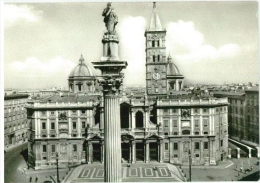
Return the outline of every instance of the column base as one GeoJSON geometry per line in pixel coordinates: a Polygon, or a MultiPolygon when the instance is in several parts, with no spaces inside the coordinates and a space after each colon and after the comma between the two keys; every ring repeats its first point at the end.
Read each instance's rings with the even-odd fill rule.
{"type": "Polygon", "coordinates": [[[214,160],[210,160],[210,165],[216,165],[216,161],[214,160]]]}

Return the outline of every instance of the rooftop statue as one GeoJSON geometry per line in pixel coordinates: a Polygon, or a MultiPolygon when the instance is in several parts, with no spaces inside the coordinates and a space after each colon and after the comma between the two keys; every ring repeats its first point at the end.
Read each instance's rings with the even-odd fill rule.
{"type": "Polygon", "coordinates": [[[107,3],[107,7],[103,10],[102,16],[104,16],[104,22],[108,31],[107,33],[110,34],[115,34],[115,27],[118,22],[118,18],[114,11],[115,10],[111,7],[111,3],[107,3]]]}

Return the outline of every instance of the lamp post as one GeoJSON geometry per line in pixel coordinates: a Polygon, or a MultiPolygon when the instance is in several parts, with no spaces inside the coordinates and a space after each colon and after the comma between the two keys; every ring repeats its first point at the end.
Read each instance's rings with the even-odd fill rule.
{"type": "Polygon", "coordinates": [[[59,170],[58,163],[58,153],[56,151],[56,157],[57,171],[57,183],[60,183],[59,178],[59,172],[58,168],[59,170]]]}
{"type": "MultiPolygon", "coordinates": [[[[190,148],[188,147],[184,150],[187,152],[188,152],[189,162],[189,182],[191,182],[191,166],[192,162],[191,157],[191,153],[190,148]]],[[[188,144],[188,145],[189,146],[190,142],[191,141],[188,141],[184,142],[188,144]]]]}
{"type": "Polygon", "coordinates": [[[192,162],[191,158],[191,154],[190,149],[188,149],[189,159],[189,179],[191,183],[191,162],[192,164],[191,160],[192,162]]]}

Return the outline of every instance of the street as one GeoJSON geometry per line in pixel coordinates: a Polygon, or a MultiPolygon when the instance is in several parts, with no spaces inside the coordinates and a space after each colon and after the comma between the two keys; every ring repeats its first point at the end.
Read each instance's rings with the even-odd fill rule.
{"type": "MultiPolygon", "coordinates": [[[[194,183],[195,180],[196,182],[201,181],[213,181],[211,182],[220,181],[237,181],[241,180],[254,181],[259,180],[259,165],[257,165],[257,158],[253,157],[254,158],[242,158],[238,159],[234,158],[232,160],[233,164],[224,168],[218,168],[218,166],[205,167],[197,167],[193,166],[191,169],[192,174],[191,179],[194,183]],[[253,171],[245,173],[244,174],[244,170],[249,168],[251,166],[253,167],[253,171]],[[242,164],[243,168],[243,172],[242,174],[239,170],[242,164]]],[[[184,167],[182,168],[188,179],[189,177],[189,169],[188,167],[184,167]]],[[[230,160],[225,160],[228,161],[230,160]]]]}
{"type": "Polygon", "coordinates": [[[26,178],[18,168],[19,168],[19,165],[24,163],[26,161],[21,153],[22,149],[25,151],[27,151],[27,143],[25,143],[14,147],[5,153],[4,162],[4,181],[5,183],[18,182],[27,182],[26,179],[26,178]]]}

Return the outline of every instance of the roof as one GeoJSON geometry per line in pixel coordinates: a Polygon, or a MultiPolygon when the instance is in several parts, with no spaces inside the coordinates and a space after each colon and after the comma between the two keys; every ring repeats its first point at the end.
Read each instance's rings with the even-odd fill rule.
{"type": "Polygon", "coordinates": [[[259,87],[258,86],[254,86],[245,90],[247,92],[259,92],[259,87]]]}
{"type": "Polygon", "coordinates": [[[182,76],[177,66],[172,62],[172,59],[169,55],[168,59],[167,70],[167,76],[182,76]]]}
{"type": "Polygon", "coordinates": [[[18,99],[27,98],[30,96],[26,94],[13,94],[11,95],[6,95],[4,96],[4,100],[18,99]]]}
{"type": "Polygon", "coordinates": [[[234,93],[236,92],[232,92],[218,91],[213,91],[213,94],[216,95],[231,96],[242,96],[246,94],[243,92],[238,92],[234,93]]]}
{"type": "Polygon", "coordinates": [[[81,54],[80,60],[79,58],[79,63],[71,72],[69,76],[70,78],[73,77],[80,77],[93,76],[93,74],[90,68],[85,64],[83,56],[81,54]]]}
{"type": "Polygon", "coordinates": [[[51,102],[55,103],[58,102],[62,102],[66,103],[68,102],[72,103],[83,102],[94,100],[98,100],[99,95],[80,95],[73,93],[68,93],[70,94],[62,95],[54,95],[43,99],[39,102],[51,102]]]}

